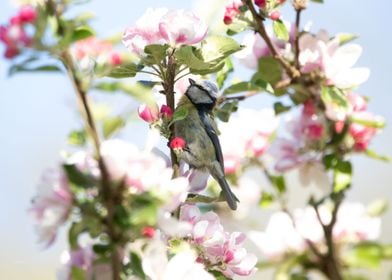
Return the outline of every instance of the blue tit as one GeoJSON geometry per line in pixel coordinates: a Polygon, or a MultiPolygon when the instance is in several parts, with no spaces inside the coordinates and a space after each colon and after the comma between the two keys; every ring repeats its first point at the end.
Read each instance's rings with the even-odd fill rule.
{"type": "Polygon", "coordinates": [[[180,108],[185,108],[188,113],[185,118],[175,122],[174,127],[174,136],[183,138],[186,142],[186,146],[178,155],[180,159],[185,161],[192,168],[203,171],[208,171],[219,184],[222,190],[225,199],[232,210],[235,210],[239,201],[230,188],[225,178],[224,171],[224,166],[223,155],[217,133],[217,126],[211,114],[213,109],[216,104],[218,89],[214,83],[207,81],[201,83],[197,83],[193,80],[189,79],[190,84],[185,93],[180,99],[176,111],[180,108]]]}

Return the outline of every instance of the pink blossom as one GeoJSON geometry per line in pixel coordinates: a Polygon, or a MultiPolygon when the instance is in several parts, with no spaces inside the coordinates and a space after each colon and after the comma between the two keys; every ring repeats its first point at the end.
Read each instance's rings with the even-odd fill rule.
{"type": "Polygon", "coordinates": [[[268,1],[264,0],[256,0],[254,1],[255,5],[256,5],[260,8],[265,8],[267,3],[266,2],[268,1]]]}
{"type": "Polygon", "coordinates": [[[196,44],[202,41],[205,37],[208,29],[206,24],[193,13],[180,10],[173,10],[175,11],[170,11],[162,17],[159,26],[159,30],[160,34],[171,46],[190,45],[196,44]]]}
{"type": "Polygon", "coordinates": [[[87,68],[91,62],[95,62],[99,64],[106,64],[114,66],[122,63],[121,54],[114,49],[112,44],[108,41],[102,40],[95,37],[91,37],[78,41],[73,45],[71,49],[71,53],[75,61],[84,68],[87,68]]]}
{"type": "Polygon", "coordinates": [[[223,20],[226,25],[228,25],[232,23],[234,18],[241,13],[240,9],[239,8],[243,5],[242,1],[236,0],[234,1],[233,1],[228,5],[225,7],[225,11],[223,20]]]}
{"type": "Polygon", "coordinates": [[[332,84],[340,88],[345,89],[360,85],[368,79],[369,75],[369,70],[366,68],[352,68],[360,56],[363,49],[358,45],[354,44],[340,45],[339,38],[330,39],[326,31],[321,29],[316,36],[309,34],[305,34],[299,38],[300,50],[299,59],[303,72],[307,73],[318,70],[324,73],[325,77],[329,84],[332,84]]]}
{"type": "Polygon", "coordinates": [[[30,211],[33,215],[39,237],[39,242],[47,246],[51,245],[54,241],[57,234],[58,229],[67,219],[72,207],[72,195],[70,191],[69,183],[66,176],[62,170],[54,170],[52,171],[48,171],[44,175],[41,183],[38,188],[38,192],[32,203],[30,211]]]}
{"type": "Polygon", "coordinates": [[[31,6],[25,5],[27,6],[22,6],[19,11],[17,16],[19,19],[21,24],[29,23],[33,23],[36,20],[37,16],[37,12],[35,8],[31,6]]]}
{"type": "Polygon", "coordinates": [[[145,46],[152,44],[159,44],[163,42],[163,39],[160,33],[159,28],[160,22],[163,16],[169,12],[166,8],[159,8],[155,9],[149,8],[137,21],[135,25],[125,30],[122,40],[125,46],[132,52],[140,56],[143,54],[145,46]]]}
{"type": "Polygon", "coordinates": [[[281,15],[279,11],[275,10],[276,11],[271,11],[269,15],[270,19],[274,21],[275,21],[279,19],[280,19],[281,15]]]}
{"type": "Polygon", "coordinates": [[[223,227],[220,223],[219,218],[215,213],[209,212],[202,214],[196,206],[188,205],[182,205],[180,212],[180,221],[188,222],[193,226],[189,236],[191,244],[197,245],[201,249],[199,256],[199,260],[206,263],[211,269],[219,270],[226,276],[231,278],[235,275],[240,275],[245,276],[250,274],[254,271],[257,260],[256,256],[247,252],[243,246],[245,239],[245,234],[238,232],[231,233],[225,232],[223,227]]]}
{"type": "Polygon", "coordinates": [[[180,151],[184,149],[186,145],[186,143],[184,139],[180,137],[175,137],[170,141],[170,145],[169,143],[171,149],[175,150],[179,150],[180,151]]]}
{"type": "Polygon", "coordinates": [[[172,109],[168,106],[164,104],[164,105],[161,106],[160,111],[160,115],[162,118],[171,119],[173,114],[173,113],[172,109]]]}
{"type": "Polygon", "coordinates": [[[159,109],[157,104],[153,104],[149,105],[145,104],[141,104],[138,108],[138,111],[139,117],[148,123],[150,123],[150,124],[158,121],[159,119],[159,109]]]}

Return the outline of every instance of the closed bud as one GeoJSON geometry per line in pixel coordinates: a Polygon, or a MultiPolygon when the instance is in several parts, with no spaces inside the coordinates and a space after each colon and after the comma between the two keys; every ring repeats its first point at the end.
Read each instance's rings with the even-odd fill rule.
{"type": "Polygon", "coordinates": [[[308,0],[293,0],[293,5],[296,10],[302,10],[307,8],[308,0]]]}
{"type": "Polygon", "coordinates": [[[155,104],[150,107],[145,104],[143,104],[139,106],[138,111],[139,117],[145,121],[149,123],[152,123],[158,120],[159,119],[159,115],[158,106],[155,104]]]}
{"type": "Polygon", "coordinates": [[[171,119],[173,114],[173,113],[172,109],[168,106],[166,105],[162,105],[160,109],[160,116],[163,118],[171,119]]]}

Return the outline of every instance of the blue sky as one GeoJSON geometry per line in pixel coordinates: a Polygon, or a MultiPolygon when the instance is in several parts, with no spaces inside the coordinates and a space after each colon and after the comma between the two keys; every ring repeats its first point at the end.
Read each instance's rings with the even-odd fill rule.
{"type": "MultiPolygon", "coordinates": [[[[23,74],[8,78],[6,72],[9,63],[0,57],[0,172],[1,176],[0,217],[0,279],[16,280],[25,279],[37,280],[54,279],[55,266],[58,262],[58,255],[65,244],[60,239],[65,237],[63,233],[53,248],[43,251],[38,246],[27,211],[41,173],[44,169],[55,165],[59,158],[59,150],[65,147],[65,138],[70,130],[80,125],[71,86],[65,78],[56,74],[23,74]]],[[[357,42],[363,46],[363,54],[357,65],[371,68],[371,74],[369,81],[362,85],[357,92],[371,97],[370,110],[384,116],[388,122],[392,122],[392,96],[390,84],[392,80],[391,33],[389,20],[392,4],[391,0],[349,0],[341,1],[325,0],[326,4],[322,5],[314,4],[304,13],[303,22],[313,21],[312,31],[316,31],[320,28],[326,28],[332,34],[339,32],[348,32],[361,35],[357,42]]],[[[103,37],[122,30],[133,23],[147,7],[192,8],[192,1],[122,1],[118,0],[104,1],[95,0],[78,9],[96,12],[97,16],[94,25],[103,37]]],[[[368,202],[378,197],[389,198],[392,179],[392,166],[361,157],[355,157],[354,189],[349,195],[353,199],[368,202]]],[[[379,135],[372,145],[373,150],[392,156],[392,129],[388,125],[383,134],[379,135]]],[[[15,8],[6,0],[2,0],[0,7],[0,22],[4,22],[15,12],[15,8]]],[[[392,226],[384,224],[384,236],[392,236],[392,226]]],[[[129,141],[141,142],[141,138],[133,139],[130,131],[127,135],[129,141]]],[[[253,103],[253,107],[257,107],[258,103],[253,103]]],[[[387,214],[391,221],[392,215],[387,214]]]]}

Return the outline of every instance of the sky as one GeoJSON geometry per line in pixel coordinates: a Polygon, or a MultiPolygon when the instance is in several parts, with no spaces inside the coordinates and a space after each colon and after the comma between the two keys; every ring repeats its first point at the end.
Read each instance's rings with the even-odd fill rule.
{"type": "MultiPolygon", "coordinates": [[[[59,255],[65,247],[63,230],[53,247],[44,250],[37,244],[31,219],[28,214],[29,203],[34,194],[41,175],[46,168],[55,166],[59,160],[59,151],[66,147],[65,139],[70,130],[80,127],[81,123],[75,108],[76,103],[69,82],[59,74],[22,74],[11,77],[7,76],[8,62],[0,57],[0,192],[0,279],[15,280],[27,279],[34,280],[55,279],[55,272],[59,262],[59,255]]],[[[392,123],[392,96],[390,84],[392,77],[392,69],[390,25],[388,20],[392,6],[391,0],[348,0],[342,1],[326,0],[324,5],[312,4],[303,16],[303,22],[313,21],[312,32],[324,27],[332,34],[340,32],[347,32],[361,35],[357,41],[363,48],[363,54],[357,65],[371,68],[371,78],[356,91],[370,97],[370,111],[384,116],[388,122],[392,123]]],[[[103,37],[123,30],[134,22],[149,7],[160,7],[192,9],[193,1],[129,1],[113,0],[109,1],[97,0],[77,8],[84,11],[93,11],[98,17],[93,23],[103,37]]],[[[348,193],[351,200],[369,202],[377,198],[385,198],[391,200],[392,165],[379,162],[359,156],[354,158],[354,189],[348,193]]],[[[392,156],[392,128],[388,125],[372,144],[372,150],[392,156]]],[[[15,6],[5,0],[1,0],[0,9],[0,22],[4,23],[15,11],[15,6]]],[[[384,217],[384,227],[383,240],[391,242],[392,233],[391,213],[384,217]]],[[[124,135],[127,140],[141,144],[143,139],[132,124],[124,135]]],[[[257,108],[267,105],[265,100],[260,98],[245,105],[257,108]]],[[[212,0],[204,0],[204,9],[212,0]]]]}

